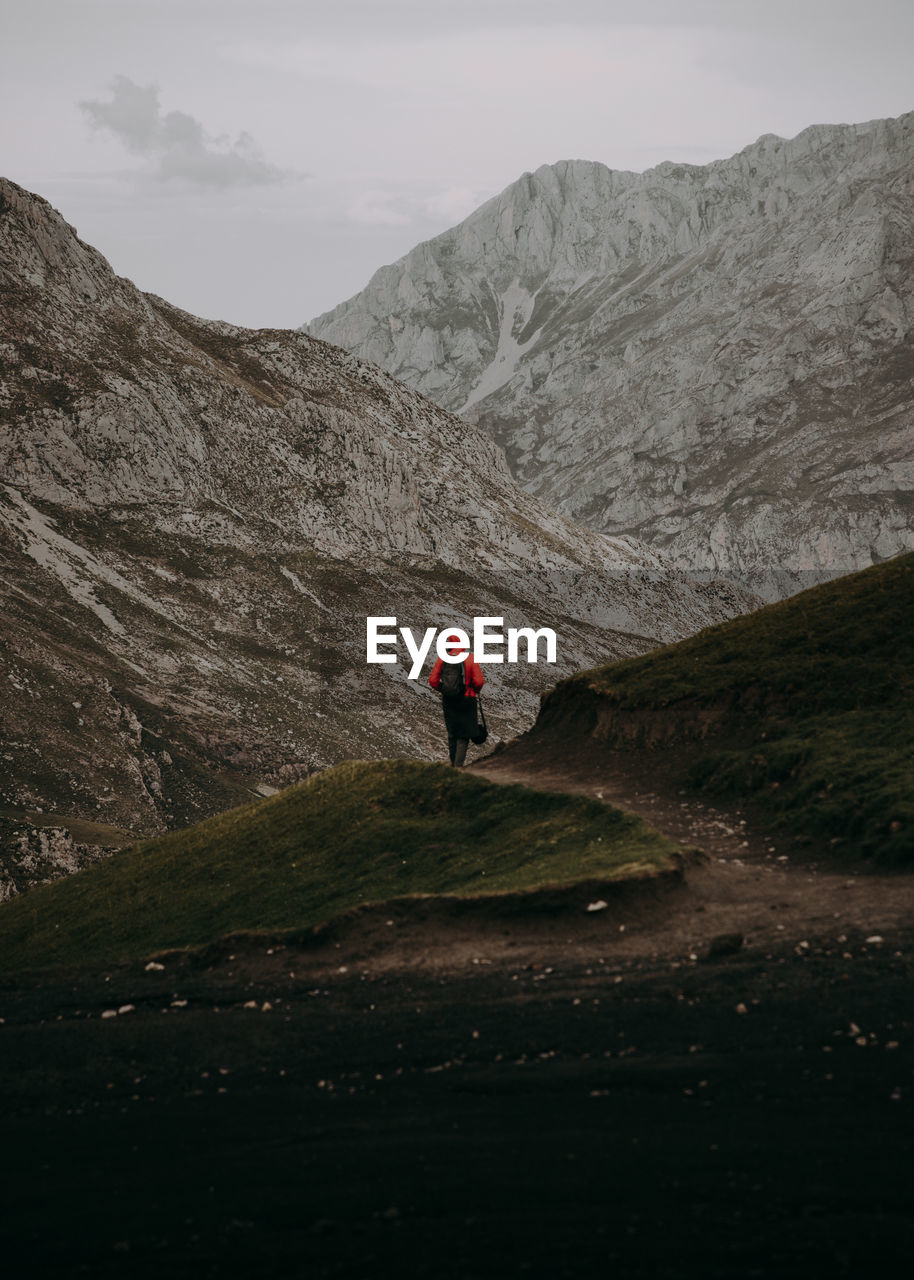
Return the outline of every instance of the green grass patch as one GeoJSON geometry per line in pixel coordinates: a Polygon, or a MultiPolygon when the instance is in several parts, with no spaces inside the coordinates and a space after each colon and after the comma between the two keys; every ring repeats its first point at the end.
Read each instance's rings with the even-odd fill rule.
{"type": "Polygon", "coordinates": [[[752,799],[784,826],[840,841],[843,846],[897,865],[914,862],[914,554],[907,554],[704,631],[676,645],[573,677],[565,687],[583,684],[622,709],[667,709],[687,727],[690,715],[699,720],[703,708],[727,710],[717,737],[730,740],[727,748],[701,753],[690,773],[690,784],[715,794],[752,799]]]}
{"type": "Polygon", "coordinates": [[[898,866],[914,862],[914,746],[903,716],[892,715],[887,719],[871,712],[852,712],[799,723],[792,732],[742,751],[707,752],[690,770],[691,784],[720,795],[751,796],[776,818],[778,825],[830,838],[842,847],[898,866]]]}
{"type": "Polygon", "coordinates": [[[684,641],[574,677],[611,696],[623,706],[664,706],[685,698],[711,703],[729,695],[751,711],[762,693],[791,719],[802,713],[883,704],[902,696],[910,699],[914,690],[914,552],[811,589],[747,615],[708,628],[684,641]]]}
{"type": "Polygon", "coordinates": [[[594,879],[620,879],[670,867],[674,845],[634,816],[589,799],[493,783],[442,765],[403,761],[345,762],[271,798],[222,814],[183,831],[140,843],[78,874],[10,901],[0,909],[0,967],[8,971],[70,965],[91,967],[140,958],[158,950],[203,945],[236,931],[273,932],[313,927],[359,905],[413,895],[470,895],[525,891],[594,879]]]}

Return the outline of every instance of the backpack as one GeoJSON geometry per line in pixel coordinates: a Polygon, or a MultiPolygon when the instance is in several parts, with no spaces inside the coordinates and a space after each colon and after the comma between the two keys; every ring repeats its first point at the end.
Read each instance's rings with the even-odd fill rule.
{"type": "Polygon", "coordinates": [[[464,664],[465,660],[458,663],[451,663],[443,662],[440,677],[439,689],[442,695],[448,697],[464,697],[466,692],[464,664]]]}

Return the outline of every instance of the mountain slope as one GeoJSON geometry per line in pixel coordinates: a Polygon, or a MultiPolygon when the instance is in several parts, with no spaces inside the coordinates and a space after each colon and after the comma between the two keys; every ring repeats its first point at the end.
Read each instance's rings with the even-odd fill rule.
{"type": "Polygon", "coordinates": [[[454,228],[377,272],[364,291],[305,328],[378,363],[441,404],[481,425],[504,448],[513,473],[523,485],[574,518],[606,532],[634,534],[687,568],[829,570],[861,567],[914,546],[911,494],[914,487],[914,115],[853,126],[814,126],[788,142],[769,134],[730,159],[701,166],[666,164],[637,175],[586,161],[561,162],[529,173],[454,228]]]}
{"type": "MultiPolygon", "coordinates": [[[[363,361],[313,338],[277,330],[250,331],[191,317],[121,279],[43,200],[7,182],[0,185],[0,349],[4,365],[0,406],[0,591],[4,620],[0,643],[0,810],[14,826],[51,813],[144,833],[181,825],[250,797],[252,789],[280,787],[347,756],[432,755],[441,750],[440,706],[427,686],[406,679],[406,664],[365,666],[365,617],[375,613],[421,629],[486,614],[559,630],[561,671],[650,647],[746,607],[746,593],[661,572],[658,560],[628,539],[613,540],[579,528],[515,486],[491,440],[363,361]]],[[[506,737],[532,722],[539,691],[553,680],[556,668],[523,665],[496,670],[491,707],[495,733],[506,737]]],[[[25,863],[36,854],[26,838],[25,863]]]]}
{"type": "Polygon", "coordinates": [[[643,777],[667,777],[673,785],[746,801],[786,829],[828,839],[841,850],[902,864],[914,861],[914,553],[804,592],[650,654],[572,676],[546,696],[535,728],[504,755],[517,751],[541,760],[556,750],[566,762],[579,753],[590,761],[602,751],[642,754],[643,777]]]}
{"type": "Polygon", "coordinates": [[[675,846],[636,817],[591,800],[495,784],[443,766],[401,761],[342,764],[278,795],[118,854],[99,866],[9,904],[0,915],[0,964],[7,972],[59,964],[102,966],[169,948],[207,945],[232,932],[304,932],[365,904],[434,894],[461,898],[522,893],[580,885],[581,910],[599,883],[677,869],[675,846]]]}

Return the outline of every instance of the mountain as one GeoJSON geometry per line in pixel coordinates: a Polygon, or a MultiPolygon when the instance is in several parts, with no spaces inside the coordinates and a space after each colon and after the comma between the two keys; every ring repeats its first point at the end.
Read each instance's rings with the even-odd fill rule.
{"type": "Polygon", "coordinates": [[[643,173],[613,171],[596,162],[566,161],[529,172],[454,228],[378,271],[361,293],[305,326],[307,330],[375,362],[442,405],[484,428],[502,447],[519,483],[574,519],[611,534],[632,534],[688,569],[831,571],[859,568],[914,546],[914,270],[914,113],[866,124],[810,127],[790,141],[769,134],[731,158],[702,166],[665,163],[643,173]]]}
{"type": "Polygon", "coordinates": [[[7,895],[130,835],[181,826],[350,756],[441,756],[443,734],[438,696],[407,677],[406,664],[366,666],[366,615],[396,616],[399,624],[423,629],[486,614],[558,630],[559,664],[490,667],[490,716],[497,739],[522,730],[534,718],[538,694],[559,673],[654,646],[750,606],[752,597],[726,584],[666,573],[657,558],[629,539],[611,539],[575,525],[514,485],[500,451],[481,430],[452,416],[362,360],[308,336],[279,330],[250,331],[193,317],[123,280],[45,201],[6,181],[0,185],[0,355],[0,587],[4,624],[0,638],[0,834],[9,854],[0,890],[7,895]]]}
{"type": "Polygon", "coordinates": [[[612,773],[611,760],[639,758],[641,774],[680,796],[697,792],[743,806],[748,804],[759,822],[830,844],[840,855],[863,855],[890,864],[911,866],[914,856],[914,554],[910,553],[801,593],[640,657],[574,675],[546,695],[534,729],[491,762],[527,759],[542,767],[551,758],[574,770],[576,760],[612,773]]]}

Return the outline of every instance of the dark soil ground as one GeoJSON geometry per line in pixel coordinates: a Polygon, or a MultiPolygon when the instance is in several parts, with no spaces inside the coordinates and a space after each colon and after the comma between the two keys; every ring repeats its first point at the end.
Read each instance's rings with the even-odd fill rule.
{"type": "Polygon", "coordinates": [[[868,874],[826,860],[830,852],[767,837],[747,816],[700,806],[632,760],[535,761],[516,750],[486,761],[485,773],[621,798],[685,844],[704,847],[710,861],[687,867],[684,880],[606,896],[600,911],[558,896],[493,912],[426,906],[363,912],[310,948],[240,942],[220,956],[159,957],[164,967],[4,981],[0,994],[0,1084],[4,1100],[2,1193],[5,1274],[117,1277],[388,1277],[471,1280],[486,1277],[856,1277],[908,1266],[914,1243],[912,1180],[914,878],[868,874]],[[738,933],[727,954],[710,955],[716,937],[738,933]]]}

